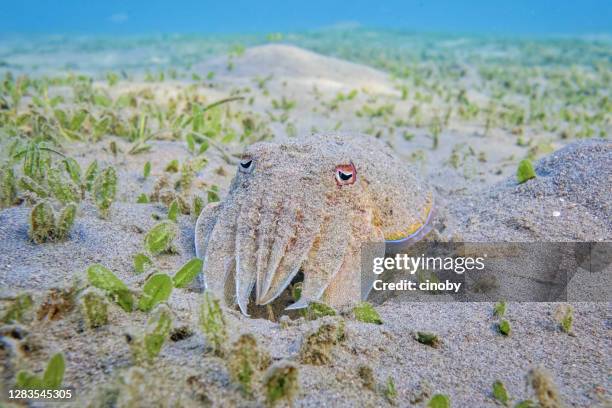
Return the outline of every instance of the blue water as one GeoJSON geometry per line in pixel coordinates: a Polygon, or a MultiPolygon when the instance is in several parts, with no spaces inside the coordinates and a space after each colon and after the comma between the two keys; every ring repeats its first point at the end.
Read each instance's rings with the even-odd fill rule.
{"type": "Polygon", "coordinates": [[[335,26],[358,25],[375,28],[395,28],[425,32],[485,33],[523,35],[566,35],[607,34],[612,32],[612,0],[542,0],[538,1],[518,0],[513,1],[477,0],[410,0],[378,1],[366,0],[336,1],[332,0],[218,1],[179,0],[171,1],[141,0],[108,0],[104,1],[66,0],[53,1],[45,0],[1,0],[0,5],[0,34],[32,34],[69,33],[90,34],[219,33],[249,33],[298,31],[335,26]]]}

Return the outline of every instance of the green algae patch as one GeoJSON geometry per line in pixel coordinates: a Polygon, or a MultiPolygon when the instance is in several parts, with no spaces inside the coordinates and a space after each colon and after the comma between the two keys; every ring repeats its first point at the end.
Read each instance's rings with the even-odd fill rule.
{"type": "Polygon", "coordinates": [[[59,201],[64,204],[71,202],[80,202],[81,194],[77,185],[70,180],[66,180],[62,177],[60,169],[54,167],[49,169],[47,172],[47,184],[52,195],[59,201]]]}
{"type": "Polygon", "coordinates": [[[261,379],[262,371],[270,366],[270,356],[265,352],[259,349],[256,339],[252,334],[247,333],[240,336],[238,340],[233,345],[232,350],[228,353],[227,360],[227,365],[230,376],[234,382],[239,384],[242,392],[248,396],[252,396],[254,384],[261,379]]]}
{"type": "Polygon", "coordinates": [[[64,357],[62,353],[57,353],[51,357],[42,377],[37,376],[27,371],[22,370],[17,373],[16,380],[16,387],[22,389],[37,389],[41,390],[46,389],[57,389],[62,385],[65,369],[64,357]]]}
{"type": "Polygon", "coordinates": [[[207,191],[207,201],[208,203],[219,202],[220,200],[219,193],[219,189],[217,185],[212,185],[207,191]]]}
{"type": "Polygon", "coordinates": [[[187,144],[187,149],[188,147],[189,152],[194,153],[196,148],[196,142],[194,137],[193,134],[190,133],[185,136],[185,140],[187,144]]]}
{"type": "Polygon", "coordinates": [[[570,333],[572,328],[573,322],[573,313],[571,309],[568,309],[566,314],[562,317],[560,324],[564,332],[569,333],[570,333]]]}
{"type": "Polygon", "coordinates": [[[383,392],[386,399],[391,403],[395,403],[398,394],[396,386],[393,377],[389,376],[386,383],[384,388],[384,392],[383,392]]]}
{"type": "Polygon", "coordinates": [[[103,326],[108,323],[108,304],[104,295],[94,288],[90,288],[80,295],[80,305],[88,327],[91,328],[95,328],[103,326]]]}
{"type": "Polygon", "coordinates": [[[153,262],[149,257],[142,253],[137,253],[134,257],[134,269],[136,274],[140,274],[144,272],[146,270],[153,266],[153,262]]]}
{"type": "Polygon", "coordinates": [[[141,193],[138,197],[136,203],[140,204],[144,204],[149,203],[149,198],[145,193],[141,193]]]}
{"type": "Polygon", "coordinates": [[[101,218],[107,218],[113,201],[115,200],[117,189],[117,177],[116,170],[112,167],[106,167],[95,179],[92,188],[92,192],[94,201],[100,212],[101,218]]]}
{"type": "Polygon", "coordinates": [[[334,316],[338,313],[331,307],[323,303],[319,302],[311,302],[305,310],[304,315],[307,320],[316,320],[322,317],[327,316],[334,316]]]}
{"type": "Polygon", "coordinates": [[[88,279],[91,285],[107,292],[114,297],[117,302],[125,311],[130,312],[133,310],[133,304],[134,302],[132,294],[127,286],[114,274],[110,270],[99,264],[93,264],[87,270],[88,279]]]}
{"type": "Polygon", "coordinates": [[[441,342],[437,335],[433,333],[427,332],[417,332],[416,335],[416,339],[419,343],[430,346],[430,347],[437,348],[440,346],[441,342]]]}
{"type": "Polygon", "coordinates": [[[2,208],[9,207],[15,204],[17,199],[17,182],[13,168],[8,165],[0,167],[0,209],[2,208]]]}
{"type": "Polygon", "coordinates": [[[179,171],[179,163],[177,159],[174,159],[170,161],[165,168],[166,173],[167,172],[176,173],[179,171]]]}
{"type": "Polygon", "coordinates": [[[178,217],[179,213],[179,207],[177,199],[173,200],[169,207],[168,212],[168,218],[170,221],[177,222],[178,217]]]}
{"type": "Polygon", "coordinates": [[[158,304],[167,300],[171,294],[172,288],[172,279],[166,274],[155,274],[147,280],[143,288],[143,293],[139,300],[138,307],[141,311],[146,312],[150,311],[158,304]]]}
{"type": "Polygon", "coordinates": [[[171,310],[165,305],[159,305],[153,312],[151,316],[147,321],[144,331],[136,337],[129,336],[128,340],[135,362],[139,364],[145,362],[151,363],[156,359],[170,335],[172,328],[171,310]]]}
{"type": "Polygon", "coordinates": [[[19,187],[24,190],[28,191],[35,194],[40,198],[46,198],[50,195],[45,188],[41,185],[31,178],[27,176],[23,176],[19,178],[19,187]]]}
{"type": "Polygon", "coordinates": [[[114,274],[108,269],[103,266],[99,264],[94,264],[89,267],[87,271],[88,278],[91,284],[96,287],[110,292],[116,292],[128,289],[124,282],[122,281],[114,274]]]}
{"type": "Polygon", "coordinates": [[[493,398],[502,404],[506,406],[508,406],[509,401],[510,399],[507,391],[504,385],[501,381],[498,380],[493,383],[492,388],[492,392],[493,398]]]}
{"type": "Polygon", "coordinates": [[[10,304],[0,319],[1,323],[23,322],[25,319],[28,312],[33,306],[33,300],[31,295],[27,293],[22,293],[17,296],[10,304]]]}
{"type": "Polygon", "coordinates": [[[376,310],[371,304],[366,302],[362,302],[353,309],[353,313],[356,320],[366,323],[369,323],[381,325],[384,324],[380,316],[376,310]]]}
{"type": "Polygon", "coordinates": [[[147,161],[144,166],[143,169],[143,178],[146,179],[150,176],[151,172],[151,162],[149,161],[147,161]]]}
{"type": "Polygon", "coordinates": [[[428,403],[427,407],[430,408],[450,408],[451,406],[450,399],[447,395],[441,394],[437,394],[432,397],[428,403]]]}
{"type": "Polygon", "coordinates": [[[30,238],[36,243],[42,243],[52,239],[55,228],[55,217],[53,209],[47,202],[41,202],[32,208],[30,215],[30,238]]]}
{"type": "Polygon", "coordinates": [[[188,286],[196,277],[202,270],[203,262],[200,258],[194,258],[181,267],[177,272],[173,278],[174,287],[179,288],[183,288],[188,286]]]}
{"type": "Polygon", "coordinates": [[[322,324],[316,329],[312,330],[305,335],[300,351],[300,358],[303,363],[314,365],[325,365],[331,363],[332,359],[332,353],[334,346],[343,340],[345,336],[344,329],[344,320],[338,321],[329,321],[322,324]]]}
{"type": "Polygon", "coordinates": [[[531,400],[525,400],[521,401],[514,406],[514,408],[540,408],[540,406],[535,402],[531,400]]]}
{"type": "Polygon", "coordinates": [[[506,320],[501,320],[497,326],[499,333],[505,336],[509,336],[511,333],[511,328],[510,323],[506,320]]]}
{"type": "Polygon", "coordinates": [[[144,239],[145,247],[149,253],[156,255],[170,250],[172,246],[172,243],[177,234],[176,226],[171,221],[164,221],[154,226],[146,235],[144,239]]]}
{"type": "Polygon", "coordinates": [[[298,282],[291,286],[291,295],[294,301],[297,302],[301,297],[301,295],[303,287],[303,282],[298,282]]]}
{"type": "Polygon", "coordinates": [[[559,325],[560,329],[565,333],[572,334],[572,329],[574,318],[574,311],[572,305],[559,305],[556,309],[554,315],[555,319],[559,325]]]}
{"type": "Polygon", "coordinates": [[[153,360],[160,352],[164,343],[169,336],[172,327],[172,323],[170,311],[167,307],[161,306],[155,312],[152,317],[148,320],[144,338],[144,342],[146,355],[149,360],[153,360]]]}
{"type": "Polygon", "coordinates": [[[298,367],[290,361],[280,361],[269,368],[264,377],[264,387],[267,406],[272,407],[284,400],[289,406],[293,406],[293,401],[299,390],[298,367]]]}
{"type": "Polygon", "coordinates": [[[505,301],[500,301],[496,303],[494,307],[493,314],[496,317],[503,317],[505,314],[507,306],[505,301]]]}
{"type": "Polygon", "coordinates": [[[203,198],[197,195],[194,195],[192,201],[192,215],[197,219],[202,211],[204,207],[204,202],[203,198]]]}
{"type": "Polygon", "coordinates": [[[518,166],[516,175],[518,183],[521,184],[527,181],[536,177],[536,174],[532,162],[528,159],[523,159],[518,166]]]}
{"type": "Polygon", "coordinates": [[[98,174],[99,170],[99,166],[97,161],[92,161],[86,170],[83,177],[84,181],[84,186],[86,190],[91,192],[93,187],[94,182],[98,174]]]}
{"type": "Polygon", "coordinates": [[[56,226],[54,235],[57,240],[63,240],[67,238],[70,231],[75,220],[77,211],[77,207],[74,203],[70,203],[64,207],[60,213],[56,226]]]}
{"type": "Polygon", "coordinates": [[[223,356],[225,353],[224,347],[227,340],[227,325],[222,311],[220,305],[220,301],[214,298],[209,292],[205,292],[200,310],[200,316],[199,320],[201,329],[205,337],[209,347],[216,356],[223,356]]]}
{"type": "Polygon", "coordinates": [[[34,242],[39,244],[50,241],[62,241],[67,238],[76,218],[77,208],[75,203],[69,203],[63,207],[58,217],[51,206],[47,201],[42,201],[35,205],[30,212],[30,228],[29,233],[30,237],[34,242]]]}

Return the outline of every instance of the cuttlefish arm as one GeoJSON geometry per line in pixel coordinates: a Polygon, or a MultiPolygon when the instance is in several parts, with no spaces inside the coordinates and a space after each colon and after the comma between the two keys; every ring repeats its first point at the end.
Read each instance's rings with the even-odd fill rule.
{"type": "MultiPolygon", "coordinates": [[[[206,252],[210,237],[218,218],[220,207],[220,202],[215,202],[207,205],[202,211],[196,220],[194,239],[195,237],[195,253],[197,258],[203,259],[203,257],[206,252]]],[[[202,273],[198,275],[198,285],[200,290],[204,290],[205,286],[204,278],[204,274],[202,273]]]]}

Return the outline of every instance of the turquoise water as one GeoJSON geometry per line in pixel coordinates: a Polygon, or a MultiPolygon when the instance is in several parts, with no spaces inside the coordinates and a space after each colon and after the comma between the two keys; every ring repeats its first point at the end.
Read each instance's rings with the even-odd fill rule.
{"type": "Polygon", "coordinates": [[[612,29],[612,2],[608,0],[576,0],[503,1],[477,0],[466,1],[446,0],[372,1],[368,0],[336,1],[285,1],[281,0],[269,1],[146,1],[142,0],[126,1],[119,0],[97,1],[69,0],[57,1],[33,0],[3,1],[0,7],[0,34],[56,34],[60,33],[101,34],[210,33],[257,33],[275,31],[299,31],[341,26],[362,26],[370,28],[388,28],[426,32],[435,32],[557,35],[596,34],[610,33],[612,29]]]}

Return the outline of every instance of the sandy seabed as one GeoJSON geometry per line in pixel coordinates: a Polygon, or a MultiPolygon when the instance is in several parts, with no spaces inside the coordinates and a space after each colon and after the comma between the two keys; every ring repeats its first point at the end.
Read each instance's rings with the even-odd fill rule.
{"type": "MultiPolygon", "coordinates": [[[[438,209],[434,230],[428,239],[450,239],[474,242],[517,241],[609,241],[612,237],[612,143],[606,138],[572,141],[527,129],[530,137],[551,147],[535,161],[536,178],[519,185],[515,179],[516,164],[530,148],[519,144],[511,130],[498,126],[485,136],[474,123],[453,121],[440,132],[437,148],[433,149],[430,129],[407,126],[408,137],[389,130],[394,119],[409,117],[414,101],[405,102],[396,83],[386,72],[286,45],[253,47],[236,57],[213,57],[193,66],[201,76],[216,72],[208,87],[196,86],[192,91],[212,101],[227,97],[237,89],[250,88],[244,99],[225,106],[267,119],[268,137],[305,137],[314,131],[370,132],[382,128],[382,137],[434,188],[438,209]],[[378,106],[395,103],[392,113],[354,115],[365,105],[378,106]],[[340,102],[340,108],[324,108],[341,94],[347,95],[356,88],[356,97],[340,102]],[[287,111],[288,118],[281,120],[284,110],[270,100],[296,101],[287,111]]],[[[269,351],[272,361],[288,360],[297,363],[299,388],[293,407],[424,406],[433,394],[446,394],[455,407],[482,407],[499,405],[492,396],[493,381],[503,381],[513,404],[536,396],[526,382],[527,373],[536,366],[547,369],[565,406],[591,407],[611,404],[610,302],[575,302],[572,335],[563,332],[555,318],[556,303],[508,303],[505,317],[513,327],[510,337],[498,333],[492,303],[407,302],[395,297],[375,306],[384,324],[365,324],[347,315],[311,320],[294,316],[291,321],[245,317],[236,310],[225,310],[230,343],[244,333],[254,334],[260,348],[269,351]],[[330,348],[330,360],[321,365],[303,363],[299,352],[308,333],[326,324],[344,326],[344,338],[330,348]],[[415,332],[432,332],[440,339],[436,348],[415,341],[415,332]],[[372,368],[374,386],[363,379],[363,367],[372,368]],[[394,380],[396,396],[386,392],[389,377],[394,380]]],[[[264,406],[266,401],[258,387],[253,397],[246,397],[231,379],[224,359],[212,355],[198,325],[201,294],[193,288],[175,289],[167,302],[172,312],[174,327],[187,327],[190,336],[167,341],[154,364],[143,367],[144,375],[133,366],[132,356],[125,334],[136,332],[145,325],[147,314],[137,311],[129,314],[111,304],[108,324],[95,329],[87,328],[77,307],[60,310],[58,319],[30,315],[22,322],[0,326],[0,374],[4,390],[13,386],[16,370],[26,368],[40,373],[51,354],[62,350],[66,360],[64,384],[76,390],[77,400],[56,406],[264,406]]],[[[103,264],[133,288],[141,288],[146,276],[133,273],[133,255],[141,251],[144,234],[168,213],[164,203],[136,204],[137,197],[144,192],[150,195],[170,160],[186,161],[193,156],[183,140],[152,140],[148,151],[129,156],[130,143],[123,138],[109,135],[98,141],[67,143],[61,151],[75,158],[84,170],[94,159],[115,166],[119,180],[117,197],[107,219],[101,219],[93,203],[84,200],[67,241],[35,245],[28,237],[29,206],[25,203],[0,211],[0,294],[6,307],[13,296],[24,291],[34,295],[36,309],[52,291],[66,289],[93,263],[103,264]],[[142,178],[142,170],[146,162],[152,163],[151,177],[142,178]],[[113,140],[120,153],[115,155],[108,146],[113,140]]],[[[124,93],[150,92],[154,100],[167,101],[194,85],[187,80],[175,79],[152,83],[137,78],[108,88],[102,80],[94,83],[115,98],[124,93]]],[[[157,257],[158,268],[171,274],[194,256],[194,216],[179,215],[175,252],[157,257]]],[[[207,150],[207,165],[196,173],[195,185],[203,190],[214,184],[219,186],[222,199],[236,170],[214,147],[207,150]]],[[[47,406],[42,401],[30,406],[47,406]]]]}

